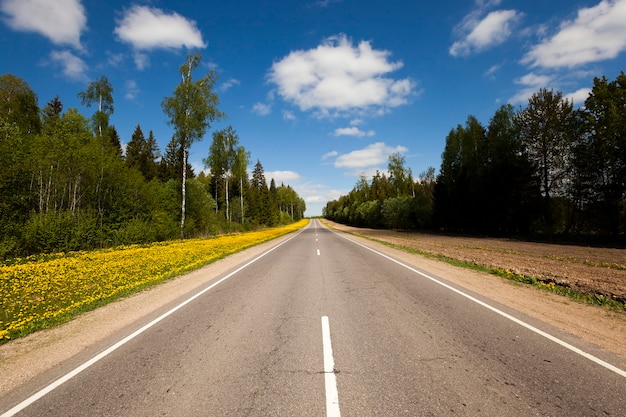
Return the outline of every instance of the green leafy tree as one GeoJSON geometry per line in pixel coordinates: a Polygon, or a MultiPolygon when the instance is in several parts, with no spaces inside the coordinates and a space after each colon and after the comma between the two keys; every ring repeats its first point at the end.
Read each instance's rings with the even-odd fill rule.
{"type": "Polygon", "coordinates": [[[0,257],[14,249],[17,243],[16,236],[27,217],[34,196],[30,177],[28,173],[28,161],[34,139],[40,130],[39,108],[37,102],[37,97],[26,81],[11,74],[0,75],[0,249],[0,257]]]}
{"type": "Polygon", "coordinates": [[[411,195],[413,194],[413,186],[412,175],[410,169],[405,168],[406,159],[405,156],[399,153],[395,153],[389,156],[388,161],[389,182],[392,190],[392,195],[396,197],[411,195]]]}
{"type": "Polygon", "coordinates": [[[0,75],[0,124],[10,125],[14,124],[22,135],[31,135],[39,133],[41,125],[39,114],[38,98],[26,81],[11,74],[0,75]]]}
{"type": "Polygon", "coordinates": [[[595,206],[596,217],[605,221],[600,227],[616,237],[623,231],[622,223],[624,200],[626,192],[626,75],[623,71],[612,81],[608,81],[606,77],[594,78],[594,85],[590,94],[585,103],[584,117],[585,151],[578,154],[578,167],[584,167],[583,174],[586,180],[585,194],[587,195],[587,204],[590,208],[595,206]]]}
{"type": "Polygon", "coordinates": [[[459,125],[448,134],[443,154],[440,172],[434,192],[435,212],[436,221],[438,226],[460,231],[467,231],[478,228],[485,220],[485,214],[482,210],[482,205],[484,189],[482,185],[484,180],[486,160],[486,130],[474,116],[468,116],[465,126],[459,125]]]}
{"type": "MultiPolygon", "coordinates": [[[[100,218],[100,223],[103,227],[103,219],[105,215],[103,198],[105,175],[105,162],[113,154],[118,157],[121,156],[121,147],[111,146],[112,141],[110,136],[109,123],[110,115],[114,112],[113,97],[113,88],[106,76],[102,76],[99,80],[93,81],[89,83],[86,90],[78,93],[82,106],[90,107],[96,103],[97,109],[92,118],[92,124],[100,145],[100,155],[97,159],[100,164],[100,172],[95,189],[97,198],[97,207],[100,218]]],[[[117,139],[119,144],[119,135],[117,139]]]]}
{"type": "Polygon", "coordinates": [[[551,232],[555,230],[556,222],[552,205],[554,197],[562,197],[566,195],[566,188],[575,139],[573,135],[576,116],[573,107],[573,103],[563,97],[561,92],[556,92],[544,88],[530,97],[527,107],[517,114],[517,122],[524,151],[535,168],[539,181],[540,191],[543,198],[543,207],[542,211],[547,230],[551,232]]]}
{"type": "Polygon", "coordinates": [[[516,123],[516,114],[512,105],[508,104],[500,107],[491,119],[487,130],[487,162],[483,184],[485,190],[483,194],[486,219],[484,226],[484,231],[501,233],[528,232],[538,199],[538,191],[532,167],[523,148],[520,136],[519,127],[516,123]]]}
{"type": "Polygon", "coordinates": [[[109,124],[110,115],[114,113],[113,88],[106,76],[102,76],[99,80],[93,81],[89,83],[86,90],[78,93],[78,96],[81,100],[81,104],[90,107],[94,104],[97,104],[97,109],[92,118],[94,129],[99,137],[103,139],[109,124]]]}
{"type": "Polygon", "coordinates": [[[231,126],[213,133],[213,140],[210,147],[209,156],[204,161],[206,167],[210,169],[213,181],[213,185],[215,192],[215,198],[219,206],[225,210],[225,215],[226,221],[230,223],[231,219],[230,210],[229,206],[230,202],[229,187],[237,158],[237,148],[239,140],[235,130],[231,126]],[[223,192],[218,195],[218,190],[223,192]]]}
{"type": "Polygon", "coordinates": [[[201,140],[212,122],[225,116],[218,109],[219,98],[213,90],[217,77],[216,73],[212,70],[202,78],[196,81],[192,77],[193,72],[200,64],[202,56],[198,53],[187,55],[187,60],[181,66],[179,70],[182,79],[170,97],[165,97],[162,103],[163,110],[169,118],[169,124],[175,128],[174,138],[175,142],[182,151],[182,170],[181,222],[180,227],[181,238],[184,238],[186,194],[186,182],[188,151],[190,146],[196,141],[201,140]]]}
{"type": "Polygon", "coordinates": [[[384,173],[380,173],[378,169],[372,179],[371,186],[371,193],[372,195],[370,199],[375,199],[380,201],[384,201],[384,200],[392,195],[391,185],[388,180],[384,173]]]}

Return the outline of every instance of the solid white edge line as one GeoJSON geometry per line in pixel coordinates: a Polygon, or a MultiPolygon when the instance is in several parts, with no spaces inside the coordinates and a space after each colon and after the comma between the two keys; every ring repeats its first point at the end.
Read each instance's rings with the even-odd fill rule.
{"type": "Polygon", "coordinates": [[[322,328],[323,352],[325,381],[326,403],[326,415],[329,417],[340,417],[339,401],[336,381],[336,377],[334,369],[334,359],[332,351],[329,320],[328,316],[322,316],[321,320],[322,328]]]}
{"type": "Polygon", "coordinates": [[[566,342],[529,324],[498,309],[437,279],[429,275],[407,265],[389,256],[375,250],[361,243],[351,239],[330,229],[334,233],[341,237],[397,264],[452,291],[488,309],[545,338],[560,345],[565,348],[623,377],[626,377],[626,371],[619,368],[566,342]]]}
{"type": "Polygon", "coordinates": [[[13,416],[85,370],[110,354],[144,332],[172,314],[206,293],[221,283],[225,281],[257,261],[286,243],[298,236],[307,227],[305,227],[289,238],[278,244],[212,284],[208,287],[171,309],[113,345],[94,357],[29,397],[1,415],[0,417],[9,417],[13,416]]]}

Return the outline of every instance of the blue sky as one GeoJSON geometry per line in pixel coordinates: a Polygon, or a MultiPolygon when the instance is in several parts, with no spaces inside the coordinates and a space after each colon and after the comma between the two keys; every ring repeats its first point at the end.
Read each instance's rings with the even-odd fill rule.
{"type": "Polygon", "coordinates": [[[188,52],[201,51],[204,66],[194,76],[199,77],[212,68],[220,75],[216,88],[228,119],[214,124],[203,140],[192,147],[190,161],[198,172],[204,168],[201,160],[207,156],[213,131],[231,125],[238,133],[240,142],[251,154],[251,165],[261,160],[268,180],[292,185],[307,202],[307,215],[319,215],[326,202],[350,191],[362,173],[369,177],[378,169],[385,172],[389,153],[402,152],[415,177],[432,165],[438,171],[447,133],[471,114],[486,125],[496,109],[506,102],[520,107],[541,87],[554,88],[581,106],[597,75],[613,80],[626,66],[626,0],[478,0],[426,2],[411,0],[381,2],[370,0],[179,1],[61,0],[0,0],[0,73],[11,73],[26,80],[39,98],[41,108],[57,94],[66,108],[75,107],[89,118],[94,110],[82,107],[76,94],[104,74],[113,85],[115,111],[111,118],[125,144],[139,123],[146,135],[151,129],[163,151],[173,134],[160,105],[163,97],[171,95],[179,80],[178,69],[188,52]]]}

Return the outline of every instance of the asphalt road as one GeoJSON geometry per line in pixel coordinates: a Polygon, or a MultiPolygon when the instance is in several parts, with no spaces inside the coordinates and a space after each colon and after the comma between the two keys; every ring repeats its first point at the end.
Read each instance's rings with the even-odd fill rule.
{"type": "Polygon", "coordinates": [[[229,274],[218,277],[198,295],[190,294],[120,335],[118,340],[60,366],[22,391],[0,414],[25,416],[412,416],[626,416],[626,376],[623,359],[595,349],[582,342],[498,304],[461,289],[414,266],[404,265],[330,230],[313,220],[309,226],[246,265],[235,265],[229,274]]]}

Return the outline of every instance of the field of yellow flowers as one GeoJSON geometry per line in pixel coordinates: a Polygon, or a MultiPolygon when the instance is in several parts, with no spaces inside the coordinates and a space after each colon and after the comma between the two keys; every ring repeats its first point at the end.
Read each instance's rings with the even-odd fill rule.
{"type": "Polygon", "coordinates": [[[29,334],[37,330],[67,321],[79,313],[93,309],[106,303],[167,279],[201,267],[226,256],[304,227],[308,221],[303,220],[289,226],[252,232],[221,236],[213,238],[157,243],[151,245],[131,246],[99,251],[79,252],[17,259],[0,266],[0,343],[29,334]]]}

